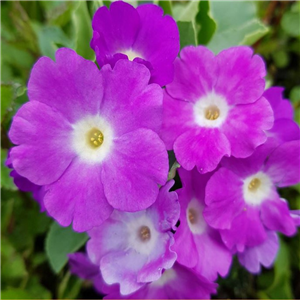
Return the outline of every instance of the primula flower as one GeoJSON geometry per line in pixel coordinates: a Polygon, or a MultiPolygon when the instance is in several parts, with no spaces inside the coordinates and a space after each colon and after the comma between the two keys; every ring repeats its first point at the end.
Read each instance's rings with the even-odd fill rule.
{"type": "Polygon", "coordinates": [[[216,168],[223,156],[231,156],[242,158],[250,156],[254,151],[256,147],[264,143],[267,138],[265,131],[273,127],[273,113],[270,104],[262,95],[264,91],[265,82],[263,78],[266,74],[264,62],[258,55],[254,55],[251,48],[242,46],[229,48],[221,52],[216,56],[209,50],[202,46],[195,47],[189,46],[181,51],[180,57],[175,60],[175,77],[173,82],[167,86],[164,95],[164,102],[163,125],[161,135],[166,144],[168,150],[174,149],[176,157],[180,165],[187,170],[192,170],[196,165],[200,174],[212,171],[216,168]]]}
{"type": "Polygon", "coordinates": [[[170,181],[165,186],[161,188],[156,202],[146,210],[132,213],[128,213],[115,210],[110,217],[101,226],[93,228],[88,233],[91,238],[88,242],[87,247],[88,256],[93,263],[99,266],[104,280],[108,284],[119,283],[121,294],[126,295],[132,293],[140,288],[146,283],[159,279],[162,273],[162,270],[171,268],[176,259],[176,253],[170,250],[170,246],[174,243],[173,234],[170,230],[174,227],[179,217],[179,206],[177,194],[169,191],[174,181],[170,181]]]}
{"type": "Polygon", "coordinates": [[[125,297],[121,295],[117,291],[109,294],[105,299],[210,299],[211,294],[216,294],[217,284],[210,281],[204,277],[196,274],[191,270],[177,263],[170,269],[166,270],[158,280],[148,284],[143,287],[136,292],[125,297]]]}
{"type": "Polygon", "coordinates": [[[279,197],[276,187],[285,187],[296,184],[300,181],[299,169],[299,141],[291,141],[283,144],[270,153],[268,147],[260,146],[251,157],[244,159],[228,158],[222,160],[222,167],[213,174],[207,183],[206,190],[205,202],[207,206],[204,211],[204,216],[206,220],[212,227],[220,229],[221,236],[225,244],[230,248],[236,247],[239,252],[244,251],[245,246],[252,247],[259,245],[265,241],[267,237],[266,228],[273,231],[278,231],[286,235],[290,236],[294,234],[296,230],[294,221],[290,214],[287,202],[279,197]]]}
{"type": "Polygon", "coordinates": [[[46,187],[43,201],[47,212],[63,226],[68,226],[73,220],[73,228],[77,231],[84,231],[100,224],[109,217],[114,208],[127,211],[135,211],[147,208],[154,202],[158,194],[158,184],[166,183],[168,171],[168,159],[166,149],[157,134],[161,126],[162,96],[161,88],[155,84],[148,85],[150,73],[145,66],[125,60],[118,61],[113,70],[108,64],[100,70],[93,62],[85,60],[70,49],[62,48],[56,52],[56,62],[46,57],[41,58],[33,67],[28,86],[28,94],[30,101],[22,106],[13,119],[9,135],[12,142],[17,145],[10,153],[12,165],[18,174],[37,185],[46,187]]]}
{"type": "Polygon", "coordinates": [[[237,252],[239,263],[244,266],[248,271],[254,274],[257,274],[261,272],[261,266],[268,268],[272,266],[275,260],[279,247],[279,243],[277,234],[273,231],[267,231],[267,237],[265,241],[261,244],[257,246],[251,247],[246,247],[243,252],[237,252]]]}
{"type": "Polygon", "coordinates": [[[272,128],[267,131],[268,140],[272,139],[273,148],[287,141],[298,140],[300,139],[300,130],[299,126],[293,119],[293,115],[294,113],[292,105],[290,101],[283,98],[283,93],[284,89],[280,87],[271,87],[264,92],[263,96],[268,100],[272,107],[274,115],[274,124],[272,128]]]}
{"type": "Polygon", "coordinates": [[[109,62],[113,67],[117,60],[127,58],[136,62],[141,63],[147,66],[151,72],[151,81],[163,86],[172,81],[174,74],[174,70],[173,63],[179,51],[179,32],[175,21],[169,16],[163,16],[163,10],[158,6],[151,4],[145,4],[141,5],[136,8],[129,4],[121,1],[116,1],[111,4],[109,10],[104,6],[98,9],[95,14],[92,21],[93,33],[93,38],[91,42],[91,47],[95,50],[97,61],[101,67],[109,62]]]}
{"type": "Polygon", "coordinates": [[[106,299],[209,299],[211,294],[215,294],[216,290],[217,284],[211,282],[204,277],[197,275],[191,270],[177,263],[174,264],[172,268],[164,271],[161,277],[157,280],[147,284],[134,293],[124,296],[120,295],[120,289],[118,284],[110,285],[105,284],[102,277],[98,266],[92,263],[85,254],[81,253],[68,254],[71,273],[78,276],[83,279],[91,280],[93,283],[96,290],[102,294],[109,294],[103,298],[106,299]]]}
{"type": "Polygon", "coordinates": [[[216,280],[218,273],[222,276],[227,275],[231,264],[232,258],[231,253],[223,243],[217,230],[210,227],[203,218],[203,210],[205,206],[204,200],[205,194],[205,186],[211,174],[200,175],[196,169],[188,172],[181,168],[178,170],[183,188],[177,191],[181,209],[180,218],[180,224],[175,234],[175,243],[172,248],[178,255],[177,261],[186,266],[194,269],[197,273],[202,275],[210,280],[216,280]]]}
{"type": "Polygon", "coordinates": [[[42,213],[45,209],[43,202],[43,198],[45,193],[45,190],[43,186],[39,186],[34,184],[27,179],[19,175],[13,168],[13,166],[11,160],[10,155],[9,153],[6,161],[5,164],[8,168],[13,169],[10,173],[10,177],[12,177],[14,182],[14,183],[20,191],[27,192],[31,192],[32,194],[33,199],[40,205],[40,209],[42,213]]]}

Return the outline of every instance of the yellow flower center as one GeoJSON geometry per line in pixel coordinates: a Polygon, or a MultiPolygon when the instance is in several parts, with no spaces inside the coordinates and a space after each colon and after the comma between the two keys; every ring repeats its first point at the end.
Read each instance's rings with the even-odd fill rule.
{"type": "Polygon", "coordinates": [[[212,105],[208,107],[205,111],[205,118],[208,120],[214,120],[218,119],[218,118],[220,115],[220,111],[218,107],[214,105],[212,105]]]}
{"type": "Polygon", "coordinates": [[[87,133],[87,137],[88,143],[92,148],[96,148],[100,147],[103,143],[104,139],[103,133],[98,129],[97,128],[93,128],[87,133]]]}
{"type": "Polygon", "coordinates": [[[257,178],[253,178],[249,184],[248,187],[249,191],[255,192],[260,187],[261,183],[261,181],[257,178]]]}
{"type": "Polygon", "coordinates": [[[139,236],[142,241],[146,241],[150,240],[151,236],[151,233],[149,227],[145,226],[142,226],[141,229],[140,227],[139,236]]]}
{"type": "Polygon", "coordinates": [[[188,211],[188,217],[189,221],[191,224],[195,224],[197,221],[197,215],[196,211],[192,208],[191,207],[188,211]]]}

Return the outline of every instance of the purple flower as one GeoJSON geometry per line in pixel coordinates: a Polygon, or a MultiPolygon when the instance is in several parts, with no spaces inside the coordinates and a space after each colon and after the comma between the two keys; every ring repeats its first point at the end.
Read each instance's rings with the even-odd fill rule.
{"type": "Polygon", "coordinates": [[[116,1],[110,5],[109,11],[105,6],[98,9],[93,18],[92,25],[94,31],[91,46],[94,50],[96,54],[97,61],[101,67],[109,62],[113,67],[117,60],[127,58],[136,62],[146,65],[151,72],[151,77],[150,82],[155,82],[162,86],[166,85],[172,81],[174,74],[174,70],[173,63],[179,51],[179,32],[175,21],[169,16],[163,16],[163,10],[158,6],[151,4],[145,4],[140,6],[135,9],[132,5],[121,1],[116,1]]]}
{"type": "Polygon", "coordinates": [[[272,128],[267,132],[269,143],[273,142],[272,143],[274,148],[287,141],[298,140],[300,139],[300,129],[297,123],[293,121],[293,108],[291,102],[282,96],[284,89],[280,87],[271,87],[264,92],[263,96],[268,100],[272,107],[274,115],[274,124],[272,128]]]}
{"type": "Polygon", "coordinates": [[[175,62],[175,77],[173,82],[167,86],[164,96],[164,102],[163,125],[161,135],[166,144],[168,150],[174,149],[176,157],[180,165],[187,170],[192,170],[196,165],[200,174],[212,171],[216,168],[223,156],[231,156],[242,158],[250,156],[254,151],[256,147],[264,143],[267,138],[265,131],[273,127],[273,113],[270,104],[262,95],[264,91],[265,82],[263,78],[266,73],[264,62],[258,55],[253,55],[252,49],[248,47],[233,47],[221,52],[216,56],[209,50],[202,46],[195,47],[189,46],[181,50],[181,59],[177,58],[175,62]]]}
{"type": "Polygon", "coordinates": [[[237,253],[240,264],[244,266],[248,271],[252,273],[257,274],[261,272],[261,265],[269,269],[273,264],[275,260],[279,247],[278,237],[276,233],[272,231],[267,231],[267,237],[265,241],[261,244],[257,246],[251,247],[246,247],[243,252],[237,253]]]}
{"type": "Polygon", "coordinates": [[[44,213],[45,209],[43,202],[43,196],[44,198],[45,191],[44,187],[36,185],[31,182],[27,179],[19,175],[13,168],[12,162],[10,156],[10,151],[9,151],[7,159],[5,163],[5,164],[8,168],[13,169],[10,173],[10,177],[12,177],[14,182],[14,183],[20,191],[27,192],[31,192],[34,200],[40,205],[40,209],[42,213],[43,211],[44,213]]]}
{"type": "Polygon", "coordinates": [[[183,266],[176,262],[171,269],[165,270],[161,277],[158,280],[148,284],[143,287],[136,292],[125,297],[123,296],[117,291],[114,292],[105,297],[105,299],[175,299],[210,299],[210,295],[216,293],[217,284],[210,281],[204,277],[196,274],[191,270],[183,266]]]}
{"type": "Polygon", "coordinates": [[[205,194],[205,186],[211,174],[200,175],[196,169],[188,172],[181,168],[178,170],[183,187],[177,191],[181,209],[180,218],[180,225],[175,234],[175,243],[172,248],[178,255],[177,261],[186,266],[194,269],[197,273],[202,275],[210,280],[216,280],[218,273],[222,276],[227,275],[232,261],[232,256],[230,252],[223,243],[218,232],[209,226],[203,218],[203,210],[205,206],[204,200],[205,194]]]}
{"type": "Polygon", "coordinates": [[[273,231],[278,231],[289,236],[294,234],[296,230],[295,223],[290,215],[287,202],[279,197],[276,187],[286,187],[295,184],[300,181],[299,166],[299,141],[291,141],[283,144],[270,153],[268,147],[260,146],[251,157],[244,159],[228,158],[222,160],[222,167],[213,174],[207,184],[206,191],[205,202],[207,206],[204,211],[204,216],[207,222],[213,227],[219,229],[224,243],[230,248],[236,247],[239,252],[243,252],[245,247],[253,247],[262,244],[267,238],[266,228],[273,231]]]}
{"type": "Polygon", "coordinates": [[[114,291],[119,289],[118,285],[113,285],[109,286],[104,282],[99,269],[99,266],[92,263],[89,259],[86,254],[78,252],[76,253],[70,254],[68,255],[69,259],[70,270],[72,274],[76,275],[81,278],[86,280],[90,280],[92,281],[94,286],[97,291],[98,292],[102,294],[107,294],[114,291]]]}
{"type": "Polygon", "coordinates": [[[13,143],[17,145],[10,152],[12,164],[17,173],[34,184],[45,187],[45,195],[43,201],[47,212],[63,226],[68,226],[73,220],[73,228],[77,231],[84,231],[99,225],[110,216],[114,208],[127,211],[137,211],[148,207],[153,204],[158,194],[158,184],[165,184],[168,172],[168,159],[165,147],[157,134],[161,127],[162,97],[161,88],[155,84],[148,85],[150,73],[145,66],[125,60],[118,61],[113,70],[108,64],[99,71],[95,64],[80,57],[71,49],[61,48],[56,53],[56,62],[46,57],[41,58],[35,65],[32,71],[28,86],[29,102],[22,106],[13,120],[9,135],[13,143]]]}
{"type": "Polygon", "coordinates": [[[109,218],[100,227],[96,227],[88,232],[91,238],[88,242],[87,247],[88,256],[93,263],[99,266],[104,280],[108,284],[119,283],[121,294],[126,295],[136,291],[148,282],[158,280],[162,274],[162,270],[171,268],[176,259],[176,253],[170,250],[170,246],[174,243],[173,235],[170,231],[175,225],[179,217],[179,206],[177,194],[169,191],[174,181],[170,181],[165,186],[161,188],[156,202],[146,210],[132,213],[128,213],[115,210],[109,218]]]}

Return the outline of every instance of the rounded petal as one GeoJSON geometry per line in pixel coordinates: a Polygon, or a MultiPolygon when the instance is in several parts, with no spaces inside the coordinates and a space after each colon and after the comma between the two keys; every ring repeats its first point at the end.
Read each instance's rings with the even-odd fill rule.
{"type": "Polygon", "coordinates": [[[124,135],[114,140],[114,149],[109,159],[103,162],[102,178],[105,194],[109,202],[114,208],[125,211],[136,211],[144,209],[148,207],[155,202],[159,191],[158,184],[165,185],[168,173],[168,157],[167,152],[163,143],[155,133],[147,129],[140,129],[124,135]]]}
{"type": "Polygon", "coordinates": [[[242,46],[236,46],[222,51],[216,56],[217,66],[217,77],[218,79],[214,89],[216,93],[225,96],[229,104],[233,105],[236,104],[240,104],[253,103],[261,97],[264,91],[265,85],[265,81],[263,78],[266,74],[266,68],[263,59],[257,55],[253,55],[253,51],[250,47],[242,46]]]}
{"type": "Polygon", "coordinates": [[[164,90],[163,111],[163,118],[162,127],[160,135],[165,143],[168,150],[172,150],[176,138],[188,130],[195,127],[195,123],[193,120],[193,107],[192,103],[175,99],[168,95],[168,93],[164,90]]]}
{"type": "Polygon", "coordinates": [[[101,67],[105,64],[111,63],[114,54],[132,48],[140,26],[140,18],[135,8],[131,5],[122,1],[112,2],[108,11],[107,7],[103,6],[98,9],[95,14],[92,21],[92,26],[94,31],[93,38],[91,42],[91,46],[96,52],[97,61],[101,67]]]}
{"type": "Polygon", "coordinates": [[[40,102],[34,101],[30,101],[22,106],[13,119],[9,135],[11,141],[19,146],[13,148],[10,153],[11,160],[15,169],[19,175],[26,178],[35,184],[40,185],[50,184],[58,179],[66,169],[76,155],[70,146],[71,142],[71,135],[72,127],[65,119],[63,115],[51,107],[40,102]]]}
{"type": "Polygon", "coordinates": [[[30,77],[28,85],[28,95],[30,100],[38,101],[46,104],[60,112],[69,122],[74,123],[79,119],[88,114],[95,115],[99,110],[103,95],[102,76],[95,63],[85,59],[80,56],[73,50],[65,48],[60,48],[56,53],[56,63],[49,58],[45,57],[40,58],[33,68],[30,77]]]}
{"type": "Polygon", "coordinates": [[[277,198],[275,199],[264,201],[261,207],[261,218],[263,223],[267,228],[271,230],[278,231],[288,236],[293,235],[296,231],[296,226],[294,221],[290,214],[287,202],[285,200],[277,198]]]}
{"type": "Polygon", "coordinates": [[[101,116],[105,117],[112,127],[115,135],[119,136],[123,134],[142,127],[150,129],[158,133],[161,129],[163,104],[163,93],[161,88],[155,84],[148,85],[150,76],[149,70],[145,66],[126,60],[119,60],[116,64],[113,70],[107,65],[101,69],[104,80],[105,96],[100,108],[101,116]]]}
{"type": "Polygon", "coordinates": [[[167,92],[174,98],[194,103],[203,96],[212,91],[216,81],[216,63],[214,54],[208,49],[202,46],[195,47],[193,46],[187,46],[181,50],[180,57],[182,58],[176,58],[174,66],[175,76],[173,82],[167,86],[167,92]]]}
{"type": "Polygon", "coordinates": [[[133,49],[142,54],[143,58],[151,63],[153,70],[151,70],[151,82],[158,83],[161,87],[169,83],[173,80],[174,73],[173,62],[178,54],[180,48],[179,37],[179,32],[175,20],[169,16],[163,16],[163,11],[161,7],[151,4],[144,4],[137,7],[137,11],[139,14],[141,23],[139,32],[133,45],[133,49]]]}
{"type": "Polygon", "coordinates": [[[61,226],[69,226],[73,220],[73,229],[80,232],[88,230],[95,226],[98,226],[111,215],[113,209],[108,203],[104,194],[100,176],[101,172],[101,167],[97,166],[86,165],[78,160],[74,160],[59,180],[46,187],[46,193],[44,199],[44,203],[47,211],[61,226]]]}
{"type": "Polygon", "coordinates": [[[261,220],[260,215],[259,208],[249,206],[245,206],[242,213],[241,213],[232,221],[230,229],[225,229],[220,231],[223,241],[228,248],[232,249],[235,245],[239,252],[244,250],[245,246],[251,247],[256,246],[260,244],[265,241],[267,237],[266,232],[261,220]]]}
{"type": "Polygon", "coordinates": [[[101,259],[100,264],[100,268],[103,278],[107,284],[120,283],[120,292],[123,296],[134,292],[141,288],[146,283],[141,283],[136,280],[137,273],[147,261],[147,257],[139,254],[135,251],[131,250],[127,250],[123,249],[126,251],[119,251],[111,252],[106,255],[101,259]],[[124,267],[124,265],[131,266],[130,269],[124,267]]]}
{"type": "Polygon", "coordinates": [[[188,170],[192,170],[196,165],[199,173],[206,173],[215,170],[221,160],[223,156],[230,156],[230,145],[225,135],[217,129],[198,128],[200,129],[193,129],[186,132],[177,138],[174,144],[174,151],[177,159],[180,165],[184,168],[188,170]]]}
{"type": "Polygon", "coordinates": [[[296,140],[294,141],[290,141],[283,144],[276,148],[272,153],[267,161],[265,165],[265,171],[271,178],[275,184],[279,187],[284,187],[296,184],[300,182],[300,171],[299,167],[300,163],[300,155],[299,157],[300,149],[300,140],[296,140]]]}
{"type": "Polygon", "coordinates": [[[271,136],[269,137],[274,138],[277,140],[276,146],[277,145],[278,146],[283,143],[289,141],[296,140],[300,140],[300,129],[298,124],[291,119],[284,118],[280,118],[282,119],[275,120],[274,125],[268,132],[271,136]]]}
{"type": "Polygon", "coordinates": [[[218,232],[214,230],[211,230],[201,235],[194,235],[194,239],[198,254],[199,259],[197,264],[194,270],[209,280],[215,280],[219,273],[223,278],[228,274],[232,260],[232,255],[230,251],[226,248],[221,239],[218,232]]]}
{"type": "Polygon", "coordinates": [[[256,274],[260,273],[261,269],[261,265],[267,268],[271,267],[274,262],[279,248],[279,244],[278,237],[276,233],[272,231],[267,231],[267,239],[261,244],[257,246],[253,247],[246,248],[243,253],[238,253],[238,257],[240,264],[244,266],[249,272],[256,274]]]}
{"type": "Polygon", "coordinates": [[[242,192],[242,188],[243,182],[239,177],[229,170],[224,168],[221,168],[213,174],[209,180],[206,187],[205,196],[205,202],[207,206],[204,210],[203,215],[208,224],[214,228],[221,229],[230,229],[232,221],[243,211],[244,205],[242,192]]]}
{"type": "Polygon", "coordinates": [[[283,99],[283,94],[284,88],[280,87],[271,87],[264,92],[263,96],[268,100],[272,107],[274,114],[274,119],[277,120],[284,118],[291,119],[292,121],[293,117],[293,108],[291,102],[288,100],[283,99]]]}
{"type": "Polygon", "coordinates": [[[256,147],[264,143],[267,139],[265,131],[269,129],[273,126],[273,113],[269,102],[265,98],[261,98],[254,103],[243,105],[237,105],[229,111],[226,121],[220,130],[224,133],[230,142],[232,155],[239,158],[244,158],[250,156],[254,151],[256,147]]]}

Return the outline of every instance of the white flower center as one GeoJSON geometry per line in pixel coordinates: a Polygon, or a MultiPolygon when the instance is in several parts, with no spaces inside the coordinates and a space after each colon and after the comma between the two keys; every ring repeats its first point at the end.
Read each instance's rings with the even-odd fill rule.
{"type": "Polygon", "coordinates": [[[73,125],[72,143],[74,149],[80,158],[86,162],[91,163],[99,163],[104,160],[111,150],[113,142],[113,132],[108,122],[99,116],[90,116],[81,120],[73,125]]]}
{"type": "Polygon", "coordinates": [[[148,218],[146,214],[141,215],[141,216],[134,219],[127,223],[128,239],[128,246],[138,252],[138,253],[148,255],[153,252],[153,251],[156,246],[156,244],[159,234],[155,228],[151,219],[148,218]]]}
{"type": "Polygon", "coordinates": [[[176,273],[173,268],[169,269],[164,271],[164,272],[158,280],[151,283],[152,286],[157,286],[159,287],[163,286],[167,283],[171,281],[177,277],[176,273]]]}
{"type": "Polygon", "coordinates": [[[143,58],[139,53],[134,51],[132,49],[128,49],[120,52],[126,55],[127,55],[127,56],[130,61],[134,61],[133,60],[138,57],[140,58],[143,58]]]}
{"type": "Polygon", "coordinates": [[[186,212],[186,216],[188,225],[190,229],[193,234],[200,234],[204,233],[207,227],[207,225],[203,217],[203,212],[204,206],[200,204],[198,200],[194,198],[195,199],[192,199],[188,205],[186,212]]]}
{"type": "Polygon", "coordinates": [[[248,177],[244,180],[243,189],[243,193],[244,199],[246,203],[254,206],[259,205],[269,196],[272,186],[272,182],[268,176],[264,173],[263,172],[259,172],[255,174],[248,177]]]}
{"type": "Polygon", "coordinates": [[[194,115],[195,121],[199,126],[204,127],[220,127],[226,119],[229,111],[229,107],[225,98],[213,92],[204,96],[197,101],[194,105],[194,115]]]}

